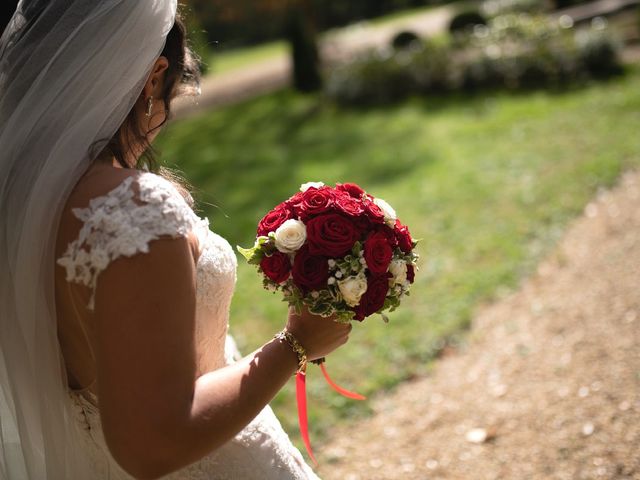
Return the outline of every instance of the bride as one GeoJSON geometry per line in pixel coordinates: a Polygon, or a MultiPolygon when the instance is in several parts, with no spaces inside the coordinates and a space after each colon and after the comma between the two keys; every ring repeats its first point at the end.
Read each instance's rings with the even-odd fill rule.
{"type": "Polygon", "coordinates": [[[251,354],[241,359],[227,333],[228,310],[235,281],[236,259],[228,243],[209,229],[207,221],[194,214],[188,189],[165,171],[156,168],[150,144],[166,120],[172,99],[197,85],[197,76],[174,0],[22,0],[0,41],[0,479],[125,479],[134,478],[227,479],[300,479],[317,478],[291,443],[267,404],[304,361],[325,356],[346,342],[350,328],[327,319],[290,312],[282,332],[251,354]]]}

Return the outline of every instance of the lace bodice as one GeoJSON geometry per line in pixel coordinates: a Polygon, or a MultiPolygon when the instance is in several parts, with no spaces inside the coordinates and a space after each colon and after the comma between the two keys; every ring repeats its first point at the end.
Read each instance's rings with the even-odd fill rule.
{"type": "MultiPolygon", "coordinates": [[[[92,292],[89,308],[94,308],[93,300],[98,276],[115,259],[148,252],[150,242],[165,236],[176,238],[194,232],[198,237],[200,253],[196,267],[197,276],[196,301],[196,342],[199,374],[233,363],[238,356],[234,341],[227,333],[230,303],[236,280],[236,257],[228,242],[210,230],[208,220],[199,218],[170,182],[154,174],[145,172],[127,179],[106,195],[93,199],[87,208],[73,210],[74,215],[82,221],[82,227],[77,237],[57,261],[66,271],[67,281],[79,283],[90,288],[92,292]]],[[[268,405],[252,422],[229,442],[194,464],[166,477],[168,479],[208,480],[217,479],[317,479],[291,442],[268,405]]],[[[87,454],[91,457],[96,473],[94,479],[132,479],[112,458],[103,436],[98,407],[100,401],[89,393],[69,391],[76,415],[86,435],[87,454]]]]}

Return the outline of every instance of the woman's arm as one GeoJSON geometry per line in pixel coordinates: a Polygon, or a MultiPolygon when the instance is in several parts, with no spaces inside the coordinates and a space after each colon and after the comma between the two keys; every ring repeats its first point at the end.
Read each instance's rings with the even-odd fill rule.
{"type": "MultiPolygon", "coordinates": [[[[151,243],[149,252],[114,261],[99,277],[95,305],[98,391],[104,436],[114,457],[123,468],[138,478],[157,478],[198,460],[230,439],[253,419],[291,377],[297,367],[297,356],[287,344],[273,339],[236,364],[196,377],[195,328],[196,276],[194,254],[197,243],[194,238],[160,239],[151,243]]],[[[326,355],[346,341],[350,327],[337,324],[331,320],[306,314],[301,316],[290,315],[288,327],[306,349],[311,359],[326,355]]]]}

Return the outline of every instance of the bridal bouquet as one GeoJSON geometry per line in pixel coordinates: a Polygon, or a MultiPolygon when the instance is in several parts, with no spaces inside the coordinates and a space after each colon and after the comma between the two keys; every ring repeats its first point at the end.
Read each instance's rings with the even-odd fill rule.
{"type": "Polygon", "coordinates": [[[251,249],[237,248],[249,263],[257,265],[264,277],[263,282],[266,289],[283,293],[285,301],[299,309],[304,303],[311,313],[327,317],[335,315],[339,321],[361,320],[378,312],[387,321],[384,311],[392,311],[398,307],[403,296],[408,294],[414,279],[417,254],[413,251],[416,244],[407,227],[401,223],[392,207],[386,202],[367,193],[354,183],[338,184],[333,188],[318,182],[303,184],[300,192],[274,208],[259,222],[255,244],[251,249]]]}
{"type": "MultiPolygon", "coordinates": [[[[408,295],[414,279],[418,256],[414,251],[416,244],[406,226],[401,223],[392,207],[386,202],[369,194],[354,183],[337,184],[333,188],[318,181],[302,184],[300,192],[278,205],[260,220],[254,246],[248,249],[238,247],[239,252],[262,273],[264,287],[273,292],[282,291],[283,299],[299,311],[305,305],[311,313],[326,317],[335,316],[338,322],[361,321],[377,312],[388,322],[385,312],[396,310],[403,296],[408,295]]],[[[308,436],[306,405],[305,372],[298,372],[296,382],[300,430],[309,455],[315,462],[308,436]]],[[[339,387],[329,378],[322,359],[318,362],[328,383],[341,394],[353,399],[363,400],[362,396],[339,387]]]]}

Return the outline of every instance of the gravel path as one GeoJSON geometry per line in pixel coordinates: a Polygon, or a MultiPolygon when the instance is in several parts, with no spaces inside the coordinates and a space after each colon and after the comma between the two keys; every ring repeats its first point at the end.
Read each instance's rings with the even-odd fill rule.
{"type": "Polygon", "coordinates": [[[394,393],[374,400],[375,416],[356,424],[340,426],[318,451],[321,465],[318,473],[325,479],[357,480],[394,479],[640,479],[640,172],[625,174],[616,188],[600,194],[570,227],[563,241],[518,291],[492,305],[479,309],[465,348],[438,361],[431,376],[401,385],[394,393]]]}

